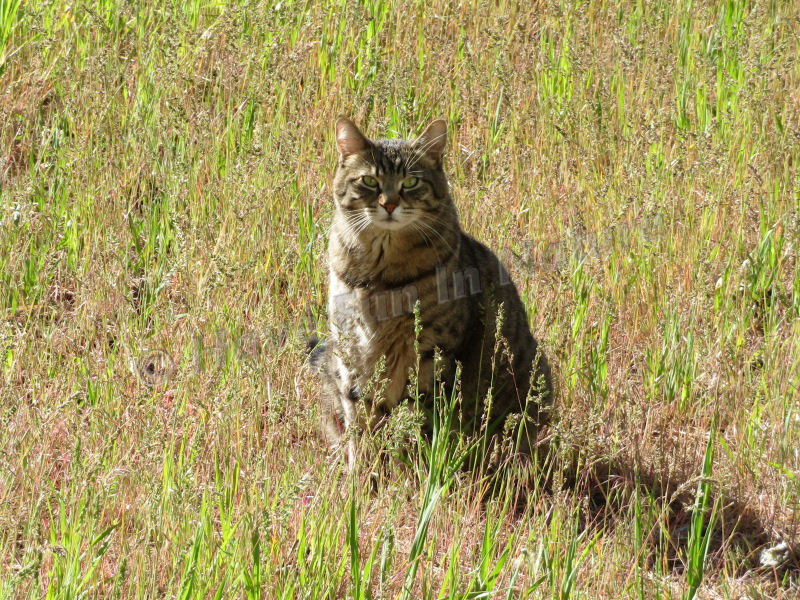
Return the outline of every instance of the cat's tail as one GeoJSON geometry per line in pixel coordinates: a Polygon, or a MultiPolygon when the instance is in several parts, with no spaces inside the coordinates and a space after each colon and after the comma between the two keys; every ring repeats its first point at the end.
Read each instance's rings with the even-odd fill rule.
{"type": "Polygon", "coordinates": [[[327,344],[321,341],[316,335],[312,335],[307,341],[307,350],[309,354],[309,363],[313,372],[319,374],[324,368],[325,357],[327,350],[327,344]]]}

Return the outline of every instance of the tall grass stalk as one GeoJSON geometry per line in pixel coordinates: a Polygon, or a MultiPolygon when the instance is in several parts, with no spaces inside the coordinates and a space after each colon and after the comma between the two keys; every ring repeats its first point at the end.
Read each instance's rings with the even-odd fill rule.
{"type": "Polygon", "coordinates": [[[691,515],[687,553],[687,566],[686,576],[687,588],[683,598],[687,600],[692,600],[696,595],[703,581],[706,568],[706,563],[714,528],[720,498],[713,499],[713,506],[709,512],[709,508],[712,502],[711,495],[711,480],[713,469],[715,439],[717,434],[715,419],[708,436],[708,442],[706,447],[700,479],[695,495],[695,500],[691,515]]]}

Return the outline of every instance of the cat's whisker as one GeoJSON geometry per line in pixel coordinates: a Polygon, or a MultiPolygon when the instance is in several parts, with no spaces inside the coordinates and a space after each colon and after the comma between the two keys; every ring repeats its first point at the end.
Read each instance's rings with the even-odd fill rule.
{"type": "Polygon", "coordinates": [[[424,145],[418,148],[415,148],[411,158],[415,160],[409,165],[407,161],[406,168],[407,170],[412,169],[429,150],[442,139],[446,137],[446,132],[437,136],[435,136],[426,141],[424,145]]]}
{"type": "Polygon", "coordinates": [[[351,230],[355,236],[360,235],[370,224],[370,220],[362,220],[351,229],[351,230]]]}
{"type": "Polygon", "coordinates": [[[361,225],[356,232],[358,234],[362,233],[364,231],[371,225],[371,221],[369,220],[365,220],[361,225]]]}
{"type": "Polygon", "coordinates": [[[435,213],[427,213],[429,217],[428,220],[429,224],[438,225],[442,225],[446,226],[450,225],[451,221],[450,220],[439,215],[435,213]]]}
{"type": "Polygon", "coordinates": [[[423,156],[436,140],[429,140],[428,143],[421,147],[412,147],[412,151],[411,154],[406,156],[404,162],[404,171],[409,172],[418,163],[422,156],[423,156]]]}
{"type": "Polygon", "coordinates": [[[404,171],[408,173],[419,161],[419,160],[427,151],[441,136],[435,136],[437,137],[429,141],[422,147],[412,146],[411,150],[412,150],[411,154],[405,156],[403,165],[404,171]]]}
{"type": "MultiPolygon", "coordinates": [[[[443,138],[446,137],[446,132],[437,136],[430,138],[423,146],[415,148],[414,156],[420,157],[436,144],[443,138]]],[[[411,166],[414,167],[413,163],[411,166]]]]}
{"type": "Polygon", "coordinates": [[[454,250],[450,244],[439,231],[429,224],[422,220],[416,220],[415,223],[417,223],[426,230],[438,237],[450,252],[454,250]]]}
{"type": "Polygon", "coordinates": [[[351,218],[346,218],[345,221],[349,229],[356,230],[365,219],[362,215],[359,215],[351,218]]]}
{"type": "Polygon", "coordinates": [[[434,241],[428,234],[425,230],[422,225],[419,221],[415,221],[412,225],[415,231],[422,237],[426,244],[434,253],[436,257],[436,263],[442,263],[442,257],[434,241]]]}
{"type": "Polygon", "coordinates": [[[433,242],[419,223],[415,221],[410,224],[411,228],[415,231],[420,234],[420,237],[422,237],[428,247],[434,248],[433,242]]]}
{"type": "Polygon", "coordinates": [[[431,236],[426,228],[420,223],[416,221],[414,231],[416,231],[425,242],[427,247],[429,247],[435,254],[437,263],[442,263],[442,256],[440,250],[441,248],[431,236]]]}
{"type": "Polygon", "coordinates": [[[371,223],[371,220],[368,214],[362,212],[358,212],[353,214],[348,214],[344,217],[347,229],[351,234],[355,240],[371,223]]]}

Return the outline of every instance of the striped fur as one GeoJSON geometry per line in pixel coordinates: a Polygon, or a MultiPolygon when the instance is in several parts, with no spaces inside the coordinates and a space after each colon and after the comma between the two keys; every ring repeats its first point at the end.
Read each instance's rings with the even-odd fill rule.
{"type": "MultiPolygon", "coordinates": [[[[323,383],[323,429],[331,442],[339,442],[350,426],[371,427],[409,396],[409,373],[417,367],[419,397],[430,405],[433,394],[435,351],[440,355],[441,382],[453,383],[456,361],[462,365],[461,391],[463,419],[475,427],[483,420],[490,381],[492,389],[490,421],[501,421],[508,413],[525,411],[529,416],[524,443],[527,447],[546,414],[539,409],[550,402],[551,384],[549,366],[537,351],[520,298],[504,267],[490,250],[461,230],[441,161],[446,138],[445,122],[435,120],[417,140],[368,140],[349,119],[340,119],[336,125],[339,160],[333,187],[336,206],[329,244],[329,318],[331,330],[328,341],[315,349],[311,362],[323,383]],[[376,375],[387,382],[380,395],[365,393],[379,363],[384,371],[376,375]],[[413,306],[418,300],[420,316],[419,359],[416,355],[413,306]],[[496,345],[497,315],[502,304],[501,345],[496,345]],[[532,402],[528,402],[533,373],[540,384],[532,402]]],[[[353,465],[355,446],[351,435],[347,460],[353,465]]]]}

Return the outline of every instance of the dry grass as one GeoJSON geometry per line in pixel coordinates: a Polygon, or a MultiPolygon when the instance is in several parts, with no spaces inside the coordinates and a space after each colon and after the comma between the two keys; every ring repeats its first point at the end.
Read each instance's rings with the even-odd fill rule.
{"type": "Polygon", "coordinates": [[[757,568],[762,545],[796,541],[800,434],[800,231],[800,8],[793,2],[562,2],[558,3],[341,1],[324,6],[299,2],[47,3],[0,0],[0,531],[0,596],[7,598],[342,598],[689,598],[701,566],[698,598],[795,598],[795,570],[757,568]],[[437,115],[448,119],[451,136],[446,164],[464,228],[503,255],[526,301],[534,331],[557,366],[557,408],[551,432],[558,442],[549,486],[515,477],[487,503],[480,484],[462,474],[428,478],[441,455],[424,446],[410,466],[384,469],[372,494],[367,460],[351,481],[329,460],[315,432],[318,388],[303,366],[305,336],[325,324],[325,249],[332,208],[330,184],[335,158],[332,124],[337,114],[349,114],[372,135],[409,136],[437,115]],[[427,534],[413,547],[425,506],[433,509],[427,534]],[[701,478],[706,450],[713,451],[713,470],[701,478]],[[697,553],[710,530],[708,553],[697,553]],[[709,510],[691,509],[704,496],[709,510]]]}

